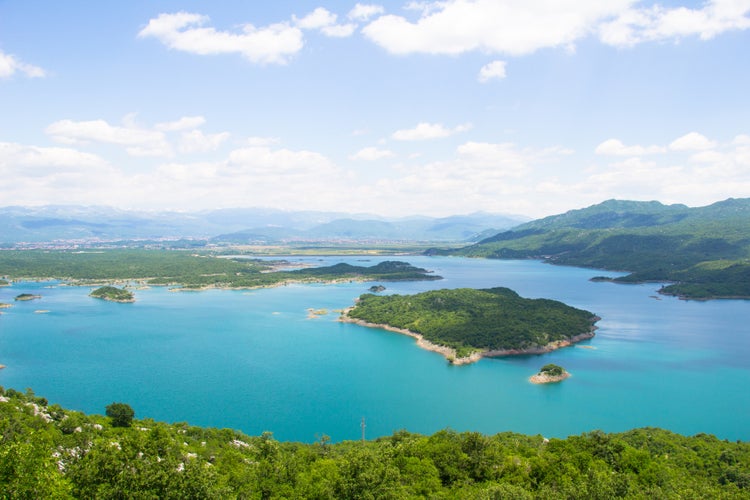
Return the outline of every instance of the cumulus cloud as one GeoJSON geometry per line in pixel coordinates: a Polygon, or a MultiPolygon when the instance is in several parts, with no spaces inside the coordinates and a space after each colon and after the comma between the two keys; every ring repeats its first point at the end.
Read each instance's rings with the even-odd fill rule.
{"type": "Polygon", "coordinates": [[[312,12],[302,18],[293,17],[294,24],[302,29],[311,30],[318,30],[325,35],[331,37],[346,37],[351,36],[356,28],[356,24],[337,24],[337,15],[322,7],[318,7],[312,12]]]}
{"type": "Polygon", "coordinates": [[[79,151],[71,148],[30,146],[5,142],[0,142],[0,166],[6,174],[8,169],[22,167],[76,167],[102,167],[108,165],[105,160],[96,155],[79,151]]]}
{"type": "Polygon", "coordinates": [[[711,0],[698,8],[679,7],[669,8],[656,5],[642,7],[636,0],[585,1],[577,0],[560,0],[556,2],[501,2],[494,0],[447,0],[410,2],[407,9],[419,12],[421,17],[413,21],[399,15],[382,15],[363,28],[362,32],[369,39],[391,53],[398,54],[422,53],[455,55],[473,51],[518,56],[529,54],[544,48],[564,47],[571,49],[577,41],[590,36],[597,36],[604,43],[616,46],[629,46],[650,41],[675,40],[688,36],[697,36],[705,41],[727,31],[750,29],[750,2],[746,0],[711,0]]]}
{"type": "Polygon", "coordinates": [[[632,4],[633,0],[588,1],[572,0],[561,0],[554,2],[499,2],[495,0],[449,0],[451,1],[411,3],[411,7],[421,10],[421,17],[414,23],[401,16],[391,15],[381,16],[363,28],[364,36],[394,54],[422,53],[455,55],[473,51],[508,54],[516,56],[532,53],[542,48],[568,46],[591,32],[597,23],[617,15],[632,4]]]}
{"type": "Polygon", "coordinates": [[[701,134],[696,132],[691,132],[675,140],[669,145],[669,149],[675,151],[698,151],[710,149],[716,146],[716,142],[708,139],[708,138],[701,134]]]}
{"type": "Polygon", "coordinates": [[[41,68],[24,62],[12,55],[0,51],[0,79],[10,78],[17,73],[21,73],[27,77],[34,78],[38,78],[46,76],[46,72],[41,68]]]}
{"type": "Polygon", "coordinates": [[[500,80],[506,78],[506,62],[497,60],[487,64],[481,68],[477,79],[482,83],[486,83],[492,80],[496,79],[500,80]]]}
{"type": "Polygon", "coordinates": [[[627,156],[638,156],[665,152],[666,148],[654,145],[650,146],[642,146],[638,145],[628,146],[624,145],[619,139],[608,139],[598,145],[594,152],[597,154],[604,155],[627,156]]]}
{"type": "Polygon", "coordinates": [[[252,62],[264,64],[284,64],[303,48],[303,35],[301,29],[286,22],[277,23],[258,28],[250,24],[244,24],[239,32],[220,31],[212,27],[204,27],[210,21],[207,16],[185,12],[172,13],[174,14],[163,13],[149,21],[146,27],[137,34],[140,38],[154,37],[169,48],[199,55],[229,54],[233,53],[240,54],[252,62]]]}
{"type": "Polygon", "coordinates": [[[114,126],[103,120],[75,121],[66,119],[55,122],[48,126],[45,131],[49,135],[56,141],[67,144],[86,144],[94,142],[124,146],[129,154],[135,156],[170,156],[172,152],[163,132],[155,130],[150,130],[136,127],[131,124],[127,126],[114,126]]]}
{"type": "Polygon", "coordinates": [[[393,152],[389,150],[379,149],[375,147],[367,147],[360,150],[354,154],[349,157],[352,160],[370,161],[374,161],[386,158],[390,158],[394,156],[393,152]]]}
{"type": "Polygon", "coordinates": [[[347,15],[348,18],[357,21],[366,21],[374,16],[384,13],[385,9],[381,5],[371,4],[363,4],[357,3],[347,15]]]}
{"type": "Polygon", "coordinates": [[[422,122],[412,129],[404,129],[396,131],[392,135],[393,139],[401,141],[414,141],[434,139],[447,137],[459,133],[467,131],[471,129],[471,124],[466,124],[460,125],[452,129],[448,128],[441,124],[437,123],[432,123],[422,122]]]}
{"type": "Polygon", "coordinates": [[[750,29],[750,3],[746,0],[713,0],[707,2],[700,8],[694,9],[686,7],[667,8],[657,5],[651,7],[626,9],[615,19],[602,24],[599,29],[599,34],[602,41],[608,44],[618,46],[632,46],[636,44],[651,41],[678,39],[689,36],[697,36],[704,41],[727,31],[750,29]]]}

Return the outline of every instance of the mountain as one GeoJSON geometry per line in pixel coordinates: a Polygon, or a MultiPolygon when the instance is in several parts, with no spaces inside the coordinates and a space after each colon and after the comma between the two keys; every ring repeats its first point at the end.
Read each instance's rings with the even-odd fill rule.
{"type": "Polygon", "coordinates": [[[614,280],[622,282],[662,281],[675,283],[664,288],[662,292],[693,298],[750,297],[750,199],[729,199],[704,207],[691,208],[684,205],[664,205],[655,201],[646,202],[611,200],[586,208],[529,222],[482,240],[475,244],[452,252],[432,252],[469,256],[496,258],[541,258],[553,263],[616,270],[627,270],[632,274],[614,280]]]}
{"type": "Polygon", "coordinates": [[[6,246],[22,242],[35,243],[57,241],[85,240],[94,241],[186,239],[210,240],[219,243],[281,243],[293,241],[406,241],[465,242],[478,241],[478,235],[490,230],[494,232],[512,227],[529,219],[517,216],[481,213],[441,218],[428,217],[394,218],[389,219],[367,214],[353,214],[313,211],[288,211],[260,208],[223,209],[190,213],[130,211],[98,206],[90,207],[59,205],[23,207],[12,206],[0,208],[0,243],[6,246]]]}

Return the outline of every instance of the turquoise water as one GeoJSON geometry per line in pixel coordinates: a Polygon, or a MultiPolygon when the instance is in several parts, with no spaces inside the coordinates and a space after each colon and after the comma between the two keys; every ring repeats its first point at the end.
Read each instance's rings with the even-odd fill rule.
{"type": "MultiPolygon", "coordinates": [[[[278,439],[310,442],[326,433],[335,441],[360,438],[360,420],[365,417],[369,439],[401,429],[430,434],[446,427],[490,433],[509,431],[558,437],[599,429],[612,433],[643,426],[658,426],[685,434],[710,433],[722,438],[750,440],[750,302],[738,300],[701,302],[655,297],[659,284],[625,285],[588,282],[601,271],[547,265],[539,262],[427,257],[402,257],[445,278],[434,282],[384,283],[388,293],[410,293],[439,288],[508,286],[526,297],[551,297],[602,316],[595,339],[545,355],[482,360],[469,366],[451,366],[439,355],[419,349],[408,336],[337,322],[335,313],[308,320],[307,308],[341,309],[348,306],[373,283],[291,286],[251,291],[213,291],[174,293],[159,287],[136,291],[137,302],[130,304],[109,303],[88,297],[91,288],[62,286],[54,282],[20,283],[0,289],[0,301],[14,304],[0,316],[0,363],[8,366],[0,372],[0,385],[23,390],[27,387],[65,407],[100,414],[111,401],[129,402],[138,417],[243,430],[251,435],[271,430],[278,439]],[[527,378],[548,362],[564,365],[574,376],[560,384],[539,386],[528,383],[527,378]],[[13,302],[15,295],[26,292],[42,294],[42,300],[13,302]]],[[[383,258],[302,258],[319,266],[342,261],[370,266],[383,258]]]]}

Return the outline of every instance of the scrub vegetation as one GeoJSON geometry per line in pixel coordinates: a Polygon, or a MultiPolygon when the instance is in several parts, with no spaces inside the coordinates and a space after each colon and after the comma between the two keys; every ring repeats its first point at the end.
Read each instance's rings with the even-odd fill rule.
{"type": "Polygon", "coordinates": [[[513,498],[517,499],[708,498],[747,498],[750,493],[750,443],[728,442],[703,433],[690,438],[652,427],[611,434],[596,431],[560,440],[505,432],[492,436],[446,429],[427,436],[399,430],[392,435],[365,442],[347,441],[333,444],[326,435],[313,443],[279,442],[269,433],[251,437],[234,430],[194,427],[184,423],[167,424],[147,419],[132,419],[131,407],[121,402],[107,406],[109,417],[69,411],[27,391],[0,390],[0,498],[196,499],[243,498],[271,499],[298,498],[416,499],[513,498]]]}

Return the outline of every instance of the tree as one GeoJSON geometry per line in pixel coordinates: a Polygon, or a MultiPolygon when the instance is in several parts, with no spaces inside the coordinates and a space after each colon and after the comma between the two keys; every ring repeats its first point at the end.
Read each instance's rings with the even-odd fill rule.
{"type": "Polygon", "coordinates": [[[130,427],[135,414],[133,409],[128,404],[114,402],[106,407],[106,415],[112,419],[112,427],[130,427]]]}

